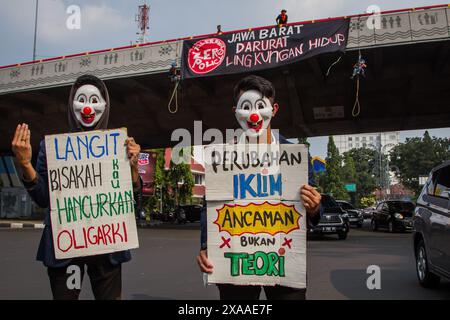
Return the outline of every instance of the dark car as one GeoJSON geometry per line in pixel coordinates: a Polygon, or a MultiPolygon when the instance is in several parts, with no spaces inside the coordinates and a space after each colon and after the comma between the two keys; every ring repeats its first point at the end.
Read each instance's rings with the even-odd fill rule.
{"type": "Polygon", "coordinates": [[[371,219],[376,208],[375,206],[371,206],[373,207],[369,207],[361,209],[362,214],[364,219],[371,219]]]}
{"type": "Polygon", "coordinates": [[[371,224],[372,231],[376,231],[380,228],[384,228],[391,232],[401,231],[402,232],[408,231],[412,231],[413,227],[413,217],[415,206],[413,202],[409,201],[390,200],[380,202],[373,213],[371,224]]]}
{"type": "Polygon", "coordinates": [[[201,212],[202,210],[202,206],[198,205],[181,205],[179,208],[183,211],[185,216],[185,220],[189,222],[193,222],[200,221],[201,212]]]}
{"type": "Polygon", "coordinates": [[[339,239],[342,240],[346,239],[349,231],[349,223],[348,219],[347,214],[340,206],[332,196],[324,194],[322,194],[321,204],[323,208],[323,214],[319,223],[315,226],[311,226],[308,228],[308,232],[310,235],[315,234],[320,235],[337,234],[339,239]]]}
{"type": "Polygon", "coordinates": [[[347,212],[348,216],[348,220],[350,224],[350,226],[357,226],[358,228],[362,228],[364,220],[363,216],[361,211],[357,209],[350,203],[346,201],[342,200],[337,200],[337,202],[341,207],[341,208],[347,212]]]}
{"type": "Polygon", "coordinates": [[[430,288],[437,287],[441,277],[450,280],[450,201],[449,197],[450,191],[450,160],[433,169],[418,198],[413,220],[414,222],[414,244],[416,263],[416,269],[419,282],[423,287],[430,288]]]}

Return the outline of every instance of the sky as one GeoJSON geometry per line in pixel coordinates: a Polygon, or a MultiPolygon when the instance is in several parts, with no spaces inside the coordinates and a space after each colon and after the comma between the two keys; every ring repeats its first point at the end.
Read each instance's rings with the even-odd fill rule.
{"type": "MultiPolygon", "coordinates": [[[[276,16],[281,9],[287,9],[290,22],[362,13],[371,5],[377,5],[383,10],[407,8],[439,4],[438,0],[286,0],[148,0],[151,7],[150,18],[150,41],[164,40],[215,32],[217,24],[221,24],[223,31],[273,24],[276,16]]],[[[135,19],[137,8],[145,0],[39,0],[38,30],[37,37],[37,58],[45,58],[127,45],[136,40],[137,25],[135,19]],[[72,5],[77,5],[81,10],[81,30],[69,30],[66,26],[66,21],[69,17],[65,10],[72,5]]],[[[35,0],[0,0],[0,40],[1,46],[0,65],[7,65],[32,60],[35,13],[35,0]]]]}
{"type": "MultiPolygon", "coordinates": [[[[275,16],[283,9],[287,9],[290,22],[324,18],[362,13],[371,5],[378,5],[382,11],[440,4],[439,0],[286,0],[149,0],[150,8],[150,20],[149,41],[157,41],[215,32],[217,24],[221,24],[223,31],[274,24],[275,16]]],[[[137,26],[135,19],[138,5],[143,4],[144,0],[39,0],[37,43],[36,55],[38,59],[128,45],[137,40],[137,26]],[[66,11],[70,5],[77,5],[81,10],[81,29],[71,30],[66,27],[66,21],[70,15],[66,11]]],[[[32,60],[35,17],[35,0],[0,0],[0,65],[8,65],[32,60]]],[[[326,137],[311,139],[311,154],[322,156],[326,154],[326,137]]],[[[430,130],[432,135],[450,137],[450,128],[438,130],[430,130]]],[[[423,135],[423,131],[414,131],[400,134],[403,140],[408,136],[423,135]]]]}

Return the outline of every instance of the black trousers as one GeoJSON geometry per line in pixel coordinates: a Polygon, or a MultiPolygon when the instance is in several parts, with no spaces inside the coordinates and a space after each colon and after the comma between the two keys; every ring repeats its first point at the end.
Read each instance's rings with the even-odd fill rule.
{"type": "Polygon", "coordinates": [[[219,291],[221,300],[259,300],[262,287],[264,289],[266,296],[268,300],[306,300],[306,289],[299,289],[281,286],[244,286],[228,284],[217,284],[219,291]]]}
{"type": "Polygon", "coordinates": [[[78,266],[80,271],[81,278],[79,282],[82,283],[85,271],[85,266],[87,266],[87,273],[89,276],[93,293],[96,300],[116,300],[121,299],[122,282],[121,277],[121,264],[115,265],[111,265],[108,255],[98,255],[89,257],[75,258],[69,266],[60,268],[48,268],[48,274],[50,281],[51,288],[54,300],[77,300],[81,291],[81,285],[79,289],[75,288],[71,288],[68,284],[74,278],[68,279],[74,276],[73,272],[67,272],[70,266],[78,266]]]}

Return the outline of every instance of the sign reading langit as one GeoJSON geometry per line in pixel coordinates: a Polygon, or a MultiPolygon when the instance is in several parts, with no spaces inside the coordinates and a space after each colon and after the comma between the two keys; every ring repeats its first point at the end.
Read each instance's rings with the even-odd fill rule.
{"type": "Polygon", "coordinates": [[[344,51],[346,47],[349,27],[349,21],[347,19],[304,25],[277,26],[259,29],[224,34],[206,38],[189,40],[184,41],[183,48],[182,75],[183,79],[214,75],[230,74],[261,70],[288,64],[306,59],[319,54],[344,51]]]}
{"type": "Polygon", "coordinates": [[[128,132],[124,129],[120,129],[51,135],[45,137],[46,154],[48,166],[49,188],[51,222],[55,254],[56,259],[62,259],[103,254],[132,249],[138,247],[137,229],[135,217],[133,192],[129,160],[126,153],[125,140],[128,132]]]}

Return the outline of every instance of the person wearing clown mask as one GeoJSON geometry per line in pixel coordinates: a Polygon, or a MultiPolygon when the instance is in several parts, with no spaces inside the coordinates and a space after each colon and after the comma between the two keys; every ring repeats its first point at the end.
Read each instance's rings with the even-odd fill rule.
{"type": "MultiPolygon", "coordinates": [[[[74,274],[74,266],[78,267],[81,272],[81,284],[86,265],[95,298],[101,300],[113,300],[120,299],[122,286],[121,273],[121,264],[131,260],[131,255],[129,250],[108,254],[61,260],[55,258],[51,227],[50,214],[47,210],[44,221],[44,228],[37,255],[37,260],[43,262],[47,269],[53,296],[57,300],[63,299],[67,300],[78,299],[81,288],[68,288],[68,278],[74,274]]],[[[68,119],[70,132],[74,132],[107,129],[110,107],[109,97],[107,88],[103,81],[92,75],[83,75],[76,80],[70,91],[68,107],[68,119]]],[[[31,132],[29,126],[24,123],[17,126],[12,142],[12,149],[23,173],[23,183],[32,199],[42,208],[49,208],[49,192],[45,144],[45,140],[41,141],[35,169],[31,163],[32,155],[30,140],[31,132]]],[[[132,178],[134,195],[136,202],[135,206],[139,207],[142,197],[142,183],[138,173],[138,156],[140,152],[140,146],[129,136],[126,140],[126,150],[129,158],[132,178]]],[[[136,207],[134,212],[139,212],[136,207]]]]}
{"type": "MultiPolygon", "coordinates": [[[[271,120],[277,113],[279,109],[279,105],[275,102],[275,90],[271,82],[261,77],[252,75],[245,78],[238,82],[234,89],[234,95],[235,107],[233,107],[233,111],[238,122],[244,132],[234,142],[242,144],[246,143],[289,144],[288,140],[272,131],[271,126],[271,120]]],[[[217,284],[221,300],[258,300],[262,287],[265,291],[267,299],[291,299],[302,300],[306,299],[306,289],[299,289],[280,286],[240,286],[229,284],[217,284]]],[[[321,196],[312,185],[315,185],[312,169],[311,161],[308,161],[309,165],[309,181],[307,185],[301,186],[300,191],[301,200],[306,210],[309,224],[316,225],[319,221],[322,214],[321,200],[321,196]]],[[[201,271],[205,273],[212,273],[214,267],[208,258],[207,251],[206,206],[204,206],[201,217],[201,247],[200,252],[197,257],[197,262],[201,271]]]]}

